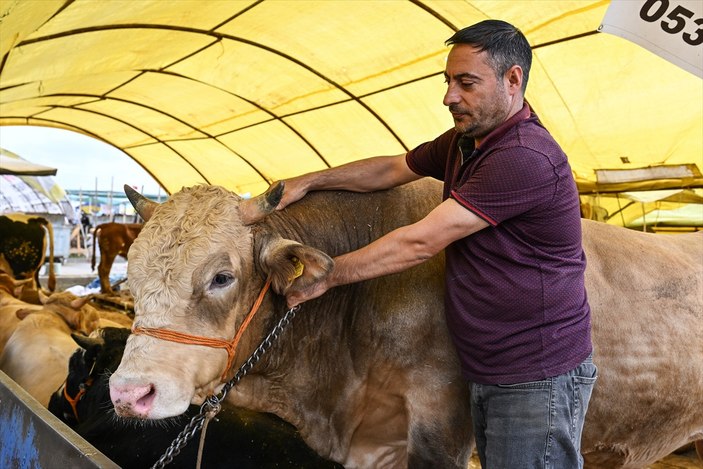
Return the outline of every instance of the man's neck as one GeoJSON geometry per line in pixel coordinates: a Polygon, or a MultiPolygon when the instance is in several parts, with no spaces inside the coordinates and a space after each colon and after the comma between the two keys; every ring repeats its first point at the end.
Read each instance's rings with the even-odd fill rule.
{"type": "Polygon", "coordinates": [[[515,100],[510,108],[506,118],[497,126],[485,135],[478,137],[474,138],[474,144],[475,148],[479,148],[482,142],[498,128],[499,128],[524,108],[525,100],[521,97],[515,100]],[[517,103],[520,105],[516,107],[517,103]]]}

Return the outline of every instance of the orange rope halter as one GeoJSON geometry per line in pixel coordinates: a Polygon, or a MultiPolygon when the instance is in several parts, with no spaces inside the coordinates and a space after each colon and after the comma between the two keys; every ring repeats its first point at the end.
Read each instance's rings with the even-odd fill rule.
{"type": "Polygon", "coordinates": [[[222,383],[226,380],[227,374],[233,362],[235,355],[237,346],[243,334],[261,305],[263,299],[271,284],[271,278],[268,277],[251,309],[232,341],[221,339],[193,335],[167,329],[142,327],[132,327],[132,334],[141,334],[164,340],[186,344],[200,345],[215,348],[221,348],[225,349],[228,355],[228,360],[221,378],[222,383]]]}
{"type": "Polygon", "coordinates": [[[77,405],[80,400],[86,392],[88,386],[92,385],[92,378],[88,378],[85,384],[79,387],[79,391],[75,397],[76,398],[71,398],[67,391],[66,383],[64,383],[63,391],[63,395],[71,407],[77,422],[80,422],[78,415],[77,409],[77,405]]]}

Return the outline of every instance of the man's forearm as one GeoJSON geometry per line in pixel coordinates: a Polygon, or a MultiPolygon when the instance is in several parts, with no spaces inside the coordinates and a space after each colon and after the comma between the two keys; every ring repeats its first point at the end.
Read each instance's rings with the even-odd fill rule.
{"type": "Polygon", "coordinates": [[[331,277],[327,279],[328,288],[340,285],[349,284],[403,271],[427,260],[437,253],[437,247],[414,237],[411,226],[406,226],[397,229],[358,250],[347,253],[334,258],[335,264],[331,277]]]}
{"type": "Polygon", "coordinates": [[[385,189],[396,186],[417,178],[405,165],[404,155],[374,157],[356,161],[340,166],[307,174],[294,179],[304,181],[307,191],[322,190],[347,190],[357,192],[370,192],[385,189]]]}
{"type": "Polygon", "coordinates": [[[285,188],[283,196],[276,209],[281,210],[304,197],[309,191],[324,190],[344,190],[356,192],[369,192],[391,188],[421,178],[409,168],[405,160],[405,154],[400,155],[375,157],[356,161],[337,167],[305,174],[285,180],[285,188]]]}

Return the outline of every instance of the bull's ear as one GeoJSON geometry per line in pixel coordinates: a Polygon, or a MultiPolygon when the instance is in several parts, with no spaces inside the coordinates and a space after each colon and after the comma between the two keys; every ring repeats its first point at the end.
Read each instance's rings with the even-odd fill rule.
{"type": "Polygon", "coordinates": [[[98,313],[95,309],[91,307],[89,311],[83,311],[83,310],[79,312],[79,324],[76,330],[80,331],[88,335],[100,327],[100,317],[98,313]]]}
{"type": "Polygon", "coordinates": [[[92,295],[88,295],[83,297],[79,297],[75,299],[70,302],[70,307],[75,310],[79,310],[80,309],[90,301],[93,297],[92,295]]]}
{"type": "Polygon", "coordinates": [[[28,315],[40,310],[28,308],[21,308],[15,311],[15,313],[17,318],[21,320],[25,319],[28,315]]]}
{"type": "Polygon", "coordinates": [[[123,187],[127,197],[137,212],[145,222],[150,219],[155,209],[159,204],[143,196],[126,183],[123,187]]]}
{"type": "Polygon", "coordinates": [[[240,209],[243,225],[251,225],[263,219],[269,214],[273,212],[281,200],[285,186],[283,181],[278,181],[271,185],[265,193],[250,199],[243,200],[240,204],[240,209]]]}
{"type": "Polygon", "coordinates": [[[263,243],[260,253],[260,262],[264,270],[272,278],[272,287],[275,292],[283,295],[295,284],[297,289],[303,289],[326,277],[333,268],[334,262],[327,254],[315,248],[301,244],[297,242],[276,237],[270,236],[263,243]]]}
{"type": "Polygon", "coordinates": [[[53,312],[64,319],[69,328],[76,331],[81,330],[81,326],[82,314],[80,311],[76,311],[69,308],[62,307],[60,308],[52,309],[53,312]]]}

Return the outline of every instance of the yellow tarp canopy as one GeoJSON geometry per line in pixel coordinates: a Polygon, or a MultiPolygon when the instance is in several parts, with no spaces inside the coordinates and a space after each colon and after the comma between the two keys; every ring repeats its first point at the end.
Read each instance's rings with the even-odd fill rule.
{"type": "Polygon", "coordinates": [[[221,184],[241,194],[263,192],[272,181],[374,155],[402,153],[452,127],[452,120],[442,101],[445,88],[442,74],[448,49],[443,44],[457,29],[487,18],[504,19],[521,28],[535,50],[527,98],[568,155],[579,184],[596,186],[596,169],[631,169],[663,164],[703,166],[703,87],[701,79],[621,38],[597,32],[610,1],[320,0],[95,1],[91,0],[0,1],[0,125],[37,125],[70,129],[105,141],[129,154],[169,192],[197,183],[221,184]]]}

